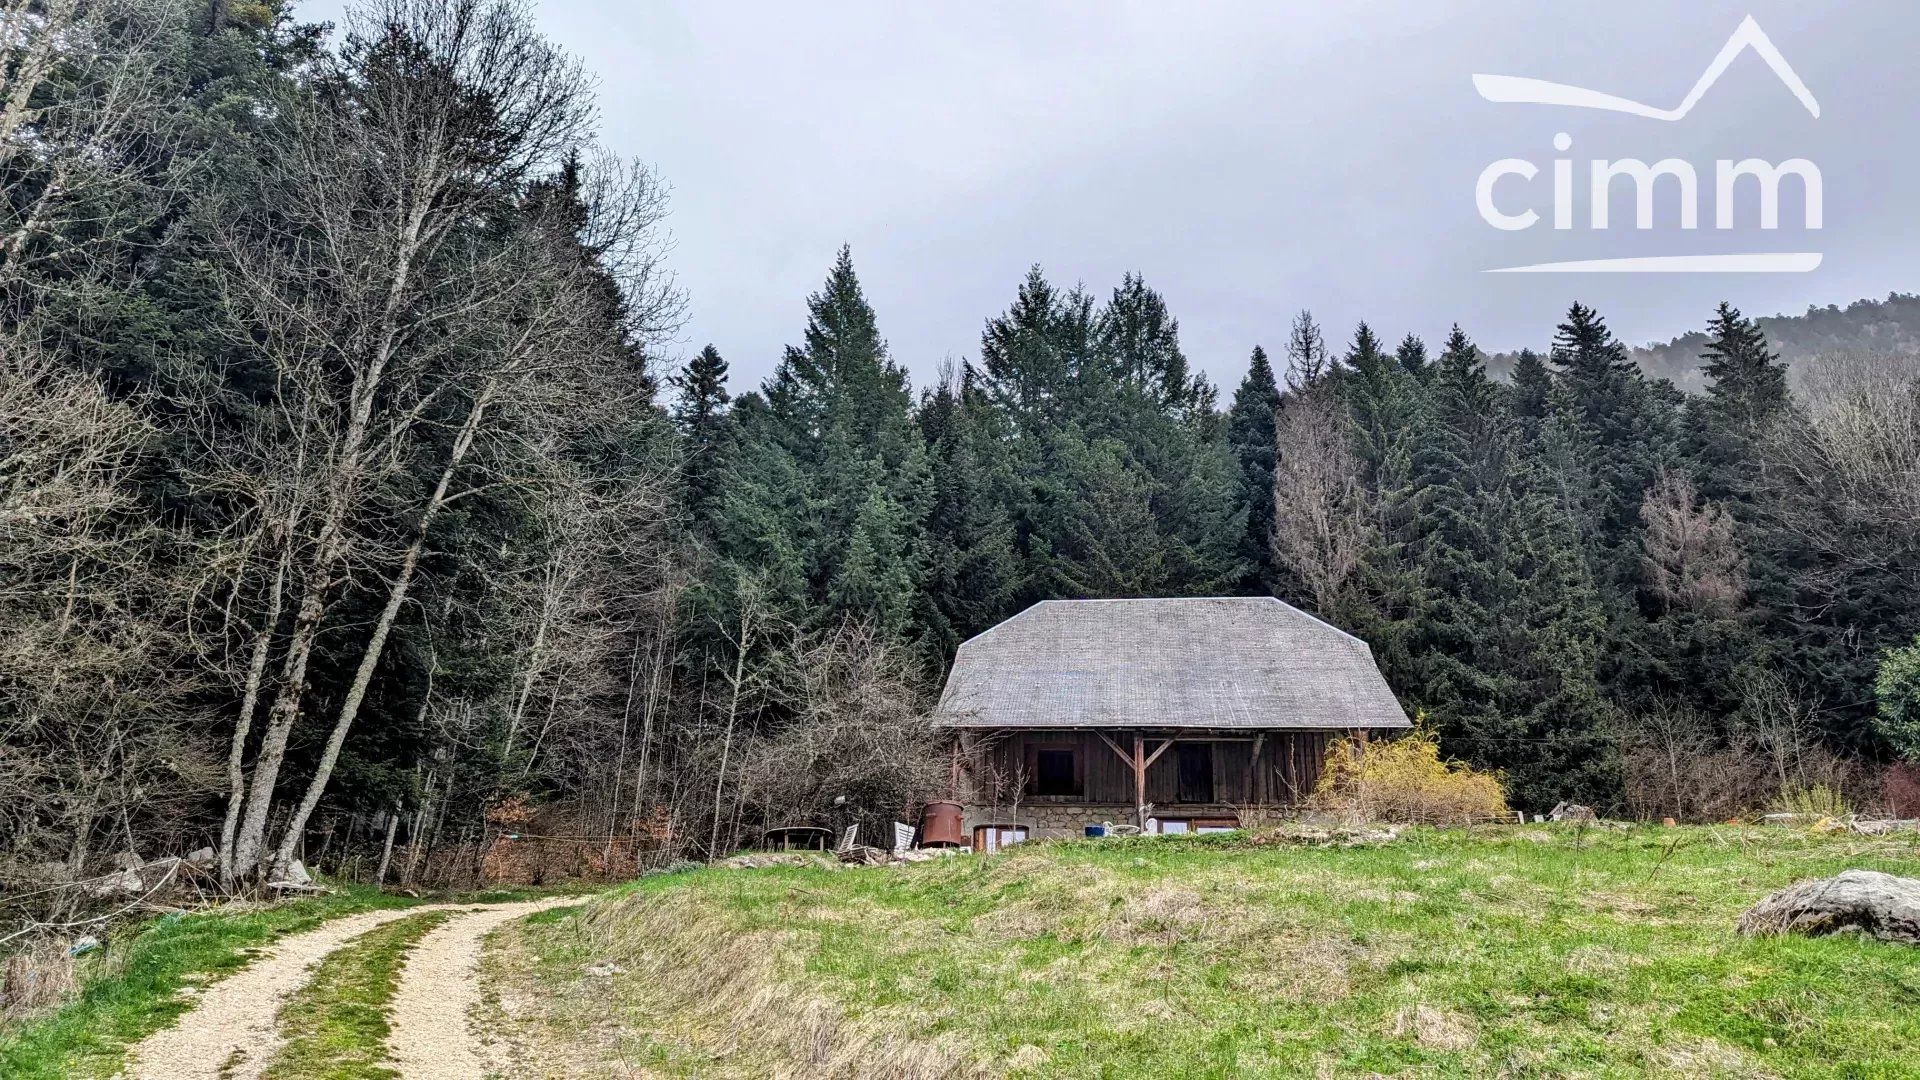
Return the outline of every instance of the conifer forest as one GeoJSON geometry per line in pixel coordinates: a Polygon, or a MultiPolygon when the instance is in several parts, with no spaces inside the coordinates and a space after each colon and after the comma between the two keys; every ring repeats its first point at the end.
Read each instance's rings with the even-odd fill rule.
{"type": "Polygon", "coordinates": [[[1808,794],[1920,812],[1920,352],[1847,329],[1851,309],[1825,309],[1819,326],[1719,304],[1650,368],[1586,303],[1573,303],[1522,352],[1482,351],[1470,322],[1405,331],[1387,294],[1360,326],[1320,324],[1310,297],[1272,297],[1270,337],[1246,342],[1231,385],[1203,375],[1147,265],[1114,281],[1075,284],[1035,264],[945,363],[888,349],[888,313],[862,289],[858,249],[821,252],[817,289],[792,298],[791,345],[757,384],[729,373],[740,358],[683,337],[689,295],[674,278],[668,177],[604,147],[590,75],[506,0],[369,0],[331,37],[276,0],[0,0],[0,855],[0,872],[37,879],[94,872],[118,853],[215,852],[218,876],[235,887],[304,864],[351,877],[466,882],[496,836],[546,838],[530,875],[626,874],[655,860],[724,856],[769,827],[828,814],[884,825],[948,782],[949,762],[927,720],[957,645],[1043,599],[1271,594],[1367,641],[1395,694],[1449,757],[1501,773],[1512,807],[1540,813],[1567,799],[1625,818],[1720,821],[1808,794]],[[1782,334],[1818,342],[1784,356],[1782,334]]]}

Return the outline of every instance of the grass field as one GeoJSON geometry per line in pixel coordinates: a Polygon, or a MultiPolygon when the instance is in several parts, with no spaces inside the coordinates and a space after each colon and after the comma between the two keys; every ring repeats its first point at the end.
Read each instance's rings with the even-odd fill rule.
{"type": "Polygon", "coordinates": [[[1854,937],[1745,939],[1733,932],[1738,914],[1770,889],[1855,865],[1920,876],[1916,839],[1824,838],[1777,829],[1512,827],[1474,833],[1426,830],[1371,847],[1311,847],[1233,835],[1025,845],[999,857],[962,857],[900,869],[705,870],[657,878],[518,928],[493,963],[507,1020],[522,1039],[548,1051],[555,1074],[1154,1077],[1353,1076],[1920,1076],[1920,951],[1854,937]]]}

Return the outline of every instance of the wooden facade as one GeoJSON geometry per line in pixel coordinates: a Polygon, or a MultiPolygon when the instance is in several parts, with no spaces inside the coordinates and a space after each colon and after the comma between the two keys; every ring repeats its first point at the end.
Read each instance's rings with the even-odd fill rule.
{"type": "Polygon", "coordinates": [[[1136,805],[1140,778],[1144,780],[1144,801],[1159,810],[1190,806],[1292,806],[1309,796],[1323,768],[1328,745],[1348,732],[1325,730],[1145,731],[1113,730],[1029,730],[967,733],[961,744],[982,795],[994,803],[1136,805]],[[1135,739],[1145,760],[1144,777],[1136,777],[1135,739]],[[1070,775],[1063,775],[1062,764],[1071,761],[1070,775]]]}

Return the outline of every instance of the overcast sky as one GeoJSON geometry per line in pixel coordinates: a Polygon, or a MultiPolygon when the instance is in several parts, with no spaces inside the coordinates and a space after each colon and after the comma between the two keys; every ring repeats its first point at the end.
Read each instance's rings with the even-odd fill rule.
{"type": "MultiPolygon", "coordinates": [[[[1278,353],[1294,311],[1310,307],[1340,342],[1362,318],[1391,340],[1410,330],[1435,342],[1456,319],[1488,350],[1543,344],[1570,300],[1594,303],[1628,342],[1664,339],[1701,325],[1721,298],[1761,315],[1920,288],[1920,63],[1920,6],[1908,0],[1867,3],[1234,3],[668,3],[548,0],[537,7],[541,27],[598,75],[604,141],[655,166],[673,187],[673,264],[692,301],[682,352],[713,341],[732,364],[737,390],[761,379],[804,326],[804,302],[847,242],[894,354],[924,385],[943,359],[976,357],[982,320],[1006,307],[1030,263],[1105,296],[1126,271],[1141,271],[1178,315],[1187,355],[1230,391],[1256,341],[1278,353]],[[1665,108],[1677,105],[1750,12],[1820,103],[1814,120],[1754,52],[1741,55],[1691,114],[1676,123],[1567,107],[1488,103],[1474,91],[1473,73],[1521,75],[1589,88],[1665,108]],[[1701,174],[1700,229],[1682,232],[1668,191],[1652,231],[1634,231],[1623,180],[1607,233],[1585,227],[1588,160],[1671,156],[1692,161],[1701,174]],[[1780,230],[1761,232],[1751,192],[1732,231],[1713,229],[1714,160],[1809,158],[1824,176],[1824,228],[1803,229],[1797,186],[1784,184],[1780,230]],[[1822,251],[1825,262],[1811,274],[1506,275],[1487,268],[1557,260],[1748,251],[1822,251]],[[1474,183],[1488,163],[1513,156],[1538,164],[1534,182],[1509,177],[1496,189],[1504,211],[1536,208],[1544,221],[1520,233],[1490,228],[1475,209],[1474,183]],[[1553,231],[1551,169],[1556,156],[1575,161],[1578,229],[1553,231]],[[1574,140],[1564,155],[1551,145],[1560,131],[1574,140]]],[[[336,18],[337,0],[303,6],[308,18],[336,18]]]]}

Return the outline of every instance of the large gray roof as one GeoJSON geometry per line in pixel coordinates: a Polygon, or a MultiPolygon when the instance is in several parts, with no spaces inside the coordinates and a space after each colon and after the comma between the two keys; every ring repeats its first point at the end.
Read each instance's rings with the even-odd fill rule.
{"type": "Polygon", "coordinates": [[[962,644],[938,707],[940,723],[965,728],[1061,728],[1134,727],[1211,729],[1405,727],[1410,724],[1363,641],[1274,598],[1046,600],[962,644]]]}

